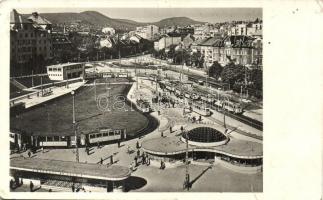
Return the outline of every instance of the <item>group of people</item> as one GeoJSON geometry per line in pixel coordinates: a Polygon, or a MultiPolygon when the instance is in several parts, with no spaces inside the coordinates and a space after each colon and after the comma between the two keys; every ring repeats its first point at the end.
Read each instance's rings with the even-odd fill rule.
{"type": "MultiPolygon", "coordinates": [[[[142,165],[146,164],[148,167],[150,164],[150,158],[149,158],[147,153],[146,155],[143,151],[141,155],[140,148],[141,146],[140,145],[138,141],[137,141],[136,145],[137,151],[135,158],[134,156],[134,160],[132,163],[131,161],[130,168],[133,172],[137,166],[138,168],[139,163],[143,164],[142,165]]],[[[128,145],[128,153],[130,148],[128,145]]]]}
{"type": "MultiPolygon", "coordinates": [[[[73,193],[74,192],[80,192],[81,191],[86,192],[85,188],[84,187],[80,188],[81,187],[76,188],[74,184],[74,182],[71,187],[73,193]]],[[[91,192],[90,190],[89,192],[91,192]]]]}
{"type": "Polygon", "coordinates": [[[22,178],[20,179],[17,177],[15,177],[13,181],[13,179],[10,180],[10,184],[8,185],[10,185],[10,189],[14,189],[22,185],[23,185],[23,179],[22,178]]]}

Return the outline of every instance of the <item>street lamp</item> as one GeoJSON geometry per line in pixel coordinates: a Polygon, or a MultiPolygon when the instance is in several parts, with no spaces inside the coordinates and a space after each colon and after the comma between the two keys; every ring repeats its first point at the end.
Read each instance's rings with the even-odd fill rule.
{"type": "Polygon", "coordinates": [[[189,190],[190,185],[189,187],[190,180],[189,171],[188,153],[188,134],[185,130],[185,134],[186,148],[185,162],[186,170],[184,183],[185,189],[189,190]]]}
{"type": "Polygon", "coordinates": [[[76,162],[79,162],[79,154],[77,140],[77,131],[76,127],[75,112],[75,91],[73,90],[71,91],[73,106],[73,126],[75,139],[75,143],[76,157],[76,162]]]}

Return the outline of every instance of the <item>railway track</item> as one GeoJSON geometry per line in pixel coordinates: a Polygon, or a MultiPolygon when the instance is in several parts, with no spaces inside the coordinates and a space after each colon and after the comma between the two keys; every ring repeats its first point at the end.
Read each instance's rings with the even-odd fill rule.
{"type": "MultiPolygon", "coordinates": [[[[243,115],[237,115],[226,111],[226,113],[225,114],[230,117],[234,119],[250,126],[259,130],[263,131],[263,123],[257,120],[247,117],[243,115]]],[[[224,111],[222,110],[220,110],[215,106],[208,105],[212,108],[210,109],[212,109],[223,114],[224,111]]]]}
{"type": "MultiPolygon", "coordinates": [[[[238,133],[246,136],[254,138],[259,140],[263,140],[263,137],[258,135],[252,134],[250,133],[237,128],[238,127],[236,127],[226,124],[226,127],[231,130],[233,130],[238,133]]],[[[216,119],[211,116],[207,117],[206,118],[210,119],[216,123],[223,126],[225,124],[220,120],[216,119]]]]}

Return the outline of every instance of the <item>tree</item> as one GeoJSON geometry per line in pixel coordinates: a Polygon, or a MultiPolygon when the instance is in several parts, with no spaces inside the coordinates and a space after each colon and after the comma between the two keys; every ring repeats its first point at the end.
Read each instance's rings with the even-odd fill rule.
{"type": "Polygon", "coordinates": [[[221,77],[223,81],[224,82],[229,83],[231,88],[233,88],[234,84],[237,82],[242,82],[244,79],[244,75],[245,71],[244,67],[241,65],[236,65],[232,62],[228,63],[223,69],[222,74],[221,72],[221,77]]]}
{"type": "Polygon", "coordinates": [[[217,61],[214,61],[212,65],[212,67],[211,65],[208,69],[208,73],[209,77],[219,78],[222,72],[223,68],[217,61]]]}

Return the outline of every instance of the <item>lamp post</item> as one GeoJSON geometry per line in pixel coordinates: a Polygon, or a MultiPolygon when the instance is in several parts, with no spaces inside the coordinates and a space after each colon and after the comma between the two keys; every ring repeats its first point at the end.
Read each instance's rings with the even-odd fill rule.
{"type": "Polygon", "coordinates": [[[79,162],[79,154],[77,140],[77,131],[76,127],[75,112],[75,91],[73,91],[75,90],[71,91],[71,93],[73,101],[72,100],[73,104],[73,126],[75,139],[75,143],[76,157],[76,162],[79,162]]]}
{"type": "Polygon", "coordinates": [[[186,135],[185,139],[186,143],[186,148],[185,163],[186,168],[185,173],[185,178],[184,182],[185,190],[186,188],[188,192],[190,186],[189,185],[190,180],[189,173],[189,169],[188,154],[188,134],[185,130],[185,137],[186,135]]]}

